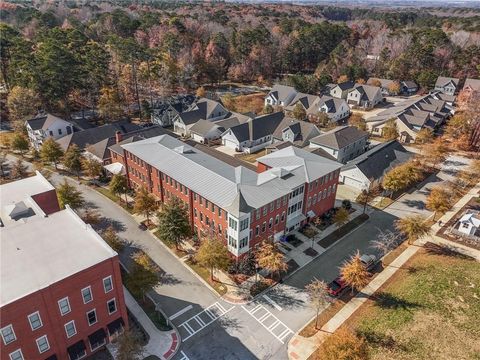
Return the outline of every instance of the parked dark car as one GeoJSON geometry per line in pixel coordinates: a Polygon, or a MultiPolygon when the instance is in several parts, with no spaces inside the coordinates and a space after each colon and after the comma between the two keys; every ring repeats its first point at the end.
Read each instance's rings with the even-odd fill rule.
{"type": "Polygon", "coordinates": [[[338,277],[335,279],[327,285],[327,291],[328,291],[330,295],[335,297],[339,295],[347,286],[343,280],[339,277],[338,277]]]}
{"type": "Polygon", "coordinates": [[[140,230],[145,231],[149,228],[144,224],[142,222],[138,227],[140,230]]]}

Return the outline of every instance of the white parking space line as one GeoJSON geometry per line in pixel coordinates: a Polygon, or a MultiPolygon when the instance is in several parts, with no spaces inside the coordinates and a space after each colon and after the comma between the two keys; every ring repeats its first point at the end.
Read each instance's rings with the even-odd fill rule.
{"type": "Polygon", "coordinates": [[[218,302],[216,302],[207,308],[184,322],[177,327],[182,328],[189,334],[182,337],[182,342],[184,342],[197,333],[215,321],[222,316],[226,314],[236,306],[232,306],[231,308],[227,309],[218,302]],[[199,317],[204,314],[211,320],[206,320],[204,315],[204,318],[199,317]]]}
{"type": "Polygon", "coordinates": [[[180,351],[180,352],[182,356],[179,360],[190,360],[189,357],[185,354],[183,350],[180,351]]]}
{"type": "Polygon", "coordinates": [[[263,298],[269,302],[272,306],[276,308],[277,310],[282,311],[282,309],[276,302],[266,295],[263,295],[263,298]]]}
{"type": "Polygon", "coordinates": [[[278,340],[284,345],[286,338],[294,332],[266,308],[262,305],[257,305],[250,311],[244,306],[241,307],[248,313],[256,320],[269,332],[278,340]],[[274,319],[273,323],[267,325],[267,319],[269,322],[272,317],[274,319]]]}
{"type": "Polygon", "coordinates": [[[169,319],[172,320],[180,316],[188,311],[194,307],[192,305],[188,305],[188,306],[184,308],[176,313],[170,316],[169,319]]]}

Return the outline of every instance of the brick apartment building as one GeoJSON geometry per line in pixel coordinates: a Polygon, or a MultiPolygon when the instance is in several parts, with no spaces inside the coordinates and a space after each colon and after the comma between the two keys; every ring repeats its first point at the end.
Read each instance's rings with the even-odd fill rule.
{"type": "Polygon", "coordinates": [[[0,237],[1,254],[0,291],[0,360],[43,359],[81,359],[101,348],[127,325],[127,314],[124,299],[118,256],[89,225],[85,224],[71,208],[60,211],[54,187],[38,172],[35,176],[0,186],[2,201],[0,211],[1,220],[0,237]]]}
{"type": "Polygon", "coordinates": [[[269,237],[276,241],[289,232],[315,217],[319,216],[334,206],[339,173],[341,164],[295,147],[289,147],[259,158],[256,172],[242,166],[233,166],[167,135],[121,145],[123,155],[116,146],[116,151],[111,158],[122,164],[126,172],[130,186],[136,188],[143,186],[156,196],[160,204],[175,196],[179,198],[188,206],[192,228],[199,236],[212,233],[226,240],[229,251],[235,256],[240,257],[253,247],[269,237]]]}

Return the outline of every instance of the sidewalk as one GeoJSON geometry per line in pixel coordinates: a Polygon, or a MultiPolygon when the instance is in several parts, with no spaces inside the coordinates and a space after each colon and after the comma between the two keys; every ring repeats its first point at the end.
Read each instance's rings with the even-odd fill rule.
{"type": "MultiPolygon", "coordinates": [[[[175,354],[179,347],[180,343],[180,338],[175,328],[169,331],[159,331],[156,327],[126,288],[124,286],[124,293],[126,305],[129,310],[140,324],[149,336],[149,340],[147,344],[144,348],[144,352],[143,356],[146,357],[150,355],[154,355],[161,359],[168,360],[175,354]]],[[[115,358],[115,345],[107,347],[115,358]]]]}
{"type": "MultiPolygon", "coordinates": [[[[364,304],[369,297],[373,294],[389,279],[395,274],[397,270],[411,258],[427,242],[435,243],[447,246],[458,252],[476,259],[480,262],[480,251],[463,245],[452,242],[434,235],[441,228],[436,222],[432,227],[432,235],[424,239],[419,240],[405,250],[366,286],[336,314],[314,335],[308,338],[299,335],[298,333],[292,337],[288,344],[288,355],[289,359],[300,360],[306,360],[313,354],[325,337],[334,332],[357,310],[364,304]]],[[[452,209],[442,216],[441,221],[445,224],[473,197],[477,196],[480,189],[480,182],[457,202],[452,209]]]]}

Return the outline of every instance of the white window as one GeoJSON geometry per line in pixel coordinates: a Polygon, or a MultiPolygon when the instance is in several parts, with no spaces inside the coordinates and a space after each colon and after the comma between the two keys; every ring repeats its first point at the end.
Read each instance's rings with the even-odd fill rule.
{"type": "Polygon", "coordinates": [[[89,326],[94,325],[96,322],[97,324],[97,318],[95,309],[92,310],[86,313],[87,319],[89,326]]]}
{"type": "Polygon", "coordinates": [[[71,310],[68,297],[66,297],[58,301],[59,308],[62,316],[70,312],[71,310]]]}
{"type": "Polygon", "coordinates": [[[11,325],[6,326],[0,330],[1,331],[1,335],[3,339],[4,344],[6,345],[16,340],[16,337],[13,328],[14,327],[10,324],[11,325]]]}
{"type": "Polygon", "coordinates": [[[35,330],[39,328],[43,325],[38,311],[27,316],[32,330],[35,330]]]}
{"type": "Polygon", "coordinates": [[[67,337],[70,338],[76,334],[77,333],[74,320],[71,321],[64,325],[67,337]]]}
{"type": "Polygon", "coordinates": [[[115,298],[107,302],[107,305],[108,313],[111,314],[117,311],[116,301],[115,298]]]}
{"type": "Polygon", "coordinates": [[[45,335],[37,339],[36,340],[37,345],[39,352],[39,353],[43,353],[50,349],[50,348],[47,336],[45,335]]]}
{"type": "Polygon", "coordinates": [[[84,304],[86,304],[92,301],[93,299],[91,289],[91,287],[89,286],[81,290],[83,301],[84,304]]]}
{"type": "Polygon", "coordinates": [[[23,355],[20,349],[17,350],[9,354],[10,360],[24,360],[23,355]]]}
{"type": "Polygon", "coordinates": [[[113,288],[113,286],[112,277],[110,276],[108,277],[103,279],[103,284],[105,292],[106,293],[110,292],[113,288]]]}

